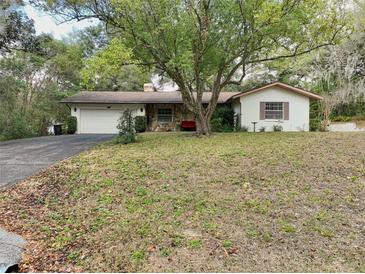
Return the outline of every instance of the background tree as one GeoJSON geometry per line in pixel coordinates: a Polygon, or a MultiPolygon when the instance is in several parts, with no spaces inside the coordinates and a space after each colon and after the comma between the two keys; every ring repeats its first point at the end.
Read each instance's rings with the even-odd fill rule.
{"type": "Polygon", "coordinates": [[[298,1],[294,0],[278,1],[258,0],[237,1],[223,0],[219,1],[199,0],[154,0],[146,1],[116,0],[110,1],[106,0],[62,1],[47,1],[47,7],[57,14],[66,18],[80,20],[92,17],[98,18],[113,28],[114,33],[118,32],[120,43],[131,50],[138,63],[152,64],[177,84],[181,92],[185,106],[195,114],[198,134],[210,134],[210,119],[216,107],[220,91],[230,84],[240,84],[246,73],[246,68],[254,64],[301,55],[335,42],[338,35],[344,30],[345,18],[342,2],[318,0],[298,1]],[[207,106],[202,106],[202,94],[206,91],[212,92],[212,98],[207,106]]]}
{"type": "Polygon", "coordinates": [[[79,73],[82,67],[82,53],[81,48],[75,45],[68,45],[60,41],[56,41],[49,37],[37,37],[43,51],[30,52],[19,50],[13,50],[0,58],[0,135],[4,136],[8,139],[39,135],[44,135],[48,133],[48,128],[54,120],[63,121],[70,112],[66,107],[59,104],[61,99],[78,91],[80,82],[79,73]]]}
{"type": "Polygon", "coordinates": [[[343,119],[365,119],[365,46],[365,21],[363,15],[365,12],[365,1],[356,1],[347,8],[348,16],[348,25],[351,32],[342,39],[338,44],[324,47],[317,51],[290,59],[275,60],[254,66],[248,70],[249,77],[245,79],[242,89],[246,90],[254,86],[273,81],[283,81],[287,83],[307,88],[321,94],[325,99],[320,102],[312,102],[311,113],[311,118],[316,121],[318,125],[324,129],[330,124],[330,120],[343,119]]]}
{"type": "Polygon", "coordinates": [[[26,51],[31,51],[40,50],[40,41],[38,41],[35,31],[33,21],[20,11],[19,7],[23,5],[23,1],[19,0],[4,0],[0,2],[0,54],[8,53],[12,50],[16,49],[26,51]]]}
{"type": "Polygon", "coordinates": [[[132,63],[128,65],[128,64],[132,59],[132,51],[128,49],[117,39],[112,39],[108,45],[100,50],[95,52],[95,54],[85,60],[85,65],[81,72],[83,88],[84,87],[89,90],[116,90],[123,91],[138,90],[143,91],[143,83],[150,82],[151,75],[148,70],[142,68],[142,67],[132,63]]]}
{"type": "Polygon", "coordinates": [[[83,53],[83,57],[87,58],[91,57],[98,51],[106,47],[110,38],[102,24],[97,24],[99,25],[94,25],[87,27],[84,29],[75,31],[68,36],[67,42],[71,44],[76,44],[82,47],[83,53]]]}

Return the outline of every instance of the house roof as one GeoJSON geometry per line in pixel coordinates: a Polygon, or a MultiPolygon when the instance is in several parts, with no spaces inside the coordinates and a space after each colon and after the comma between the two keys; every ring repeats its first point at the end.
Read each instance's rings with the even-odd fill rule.
{"type": "Polygon", "coordinates": [[[319,95],[309,91],[280,82],[275,82],[264,86],[252,89],[242,93],[236,95],[231,98],[233,99],[238,98],[244,96],[246,96],[250,94],[262,91],[271,87],[279,87],[289,91],[294,92],[299,94],[311,98],[309,99],[321,100],[324,98],[323,97],[319,95]]]}
{"type": "MultiPolygon", "coordinates": [[[[101,103],[108,104],[147,104],[149,103],[162,104],[166,103],[179,104],[183,103],[180,91],[150,92],[126,91],[85,91],[69,97],[61,101],[61,103],[92,103],[97,104],[101,103]]],[[[300,94],[316,100],[321,100],[324,98],[317,94],[292,86],[279,82],[275,82],[270,84],[244,92],[221,92],[218,99],[219,104],[225,103],[232,99],[237,98],[261,91],[271,87],[277,86],[286,90],[300,94]]],[[[211,92],[204,92],[202,100],[203,103],[209,103],[211,96],[211,92]]]]}
{"type": "MultiPolygon", "coordinates": [[[[126,91],[121,92],[99,91],[86,91],[74,95],[67,98],[61,101],[61,103],[90,103],[123,104],[131,104],[162,103],[169,103],[178,104],[183,103],[180,91],[164,92],[144,92],[126,91]]],[[[221,92],[219,96],[218,103],[225,103],[232,97],[239,94],[238,92],[221,92]]],[[[203,94],[202,103],[209,103],[211,96],[211,92],[205,92],[203,94]]]]}

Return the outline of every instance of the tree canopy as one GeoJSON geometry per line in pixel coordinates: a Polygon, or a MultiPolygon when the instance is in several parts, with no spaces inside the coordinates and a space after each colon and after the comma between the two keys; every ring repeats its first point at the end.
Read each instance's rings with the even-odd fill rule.
{"type": "Polygon", "coordinates": [[[112,39],[109,44],[109,45],[96,52],[94,55],[85,60],[85,65],[81,72],[82,81],[82,85],[89,90],[143,90],[143,82],[150,82],[150,75],[147,70],[140,67],[132,63],[128,65],[127,63],[132,59],[132,51],[124,46],[119,39],[112,39]]]}
{"type": "Polygon", "coordinates": [[[0,3],[0,52],[10,52],[11,50],[18,49],[25,51],[31,51],[40,50],[40,42],[35,34],[35,30],[34,28],[33,21],[20,11],[19,11],[18,7],[22,5],[22,1],[11,1],[5,0],[0,3]]]}
{"type": "Polygon", "coordinates": [[[248,0],[242,1],[221,0],[217,1],[201,0],[154,0],[144,1],[122,0],[85,0],[81,1],[69,0],[60,1],[55,0],[46,2],[46,7],[67,20],[74,19],[80,20],[95,17],[105,22],[107,26],[111,27],[114,35],[126,49],[131,50],[133,60],[140,65],[152,65],[161,71],[178,85],[187,108],[195,114],[199,134],[210,134],[209,122],[215,109],[220,91],[231,84],[240,84],[250,66],[264,62],[294,57],[336,43],[338,38],[346,31],[346,15],[343,1],[309,0],[305,1],[289,0],[282,1],[270,0],[248,0]],[[212,92],[212,99],[207,107],[201,104],[202,94],[207,91],[212,92]]]}
{"type": "Polygon", "coordinates": [[[93,17],[99,18],[101,23],[75,32],[61,42],[48,35],[36,35],[33,23],[19,8],[24,3],[20,1],[4,1],[0,3],[0,137],[6,134],[10,138],[46,134],[46,128],[55,120],[65,120],[69,110],[58,104],[59,100],[82,89],[95,90],[142,90],[143,82],[149,82],[152,74],[178,85],[187,108],[195,114],[199,134],[209,134],[211,120],[221,90],[243,90],[260,84],[278,80],[298,85],[338,99],[330,115],[362,115],[364,101],[364,62],[365,58],[364,45],[365,22],[363,16],[365,5],[364,0],[356,0],[353,7],[345,1],[249,0],[243,1],[215,0],[151,0],[147,1],[115,0],[31,0],[36,8],[42,7],[66,20],[81,20],[93,17]],[[201,104],[202,92],[211,92],[212,98],[208,105],[201,104]]]}

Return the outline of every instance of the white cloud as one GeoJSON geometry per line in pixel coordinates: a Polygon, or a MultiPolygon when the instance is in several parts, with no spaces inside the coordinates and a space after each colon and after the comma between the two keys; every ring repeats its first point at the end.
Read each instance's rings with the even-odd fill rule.
{"type": "Polygon", "coordinates": [[[82,29],[88,26],[97,24],[96,20],[71,21],[63,23],[59,23],[54,16],[48,14],[29,5],[25,5],[23,9],[26,14],[30,18],[34,20],[34,24],[37,34],[46,33],[51,34],[57,39],[61,39],[76,30],[82,29]]]}

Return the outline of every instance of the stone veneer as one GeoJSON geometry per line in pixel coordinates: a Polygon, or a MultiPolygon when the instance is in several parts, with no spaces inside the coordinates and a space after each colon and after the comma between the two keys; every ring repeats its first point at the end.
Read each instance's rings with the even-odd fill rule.
{"type": "Polygon", "coordinates": [[[194,115],[186,109],[186,107],[182,104],[147,104],[146,106],[147,126],[147,130],[150,131],[164,132],[171,131],[180,131],[180,122],[183,120],[194,120],[194,115]],[[158,122],[157,120],[158,108],[171,108],[173,117],[172,122],[158,122]]]}

